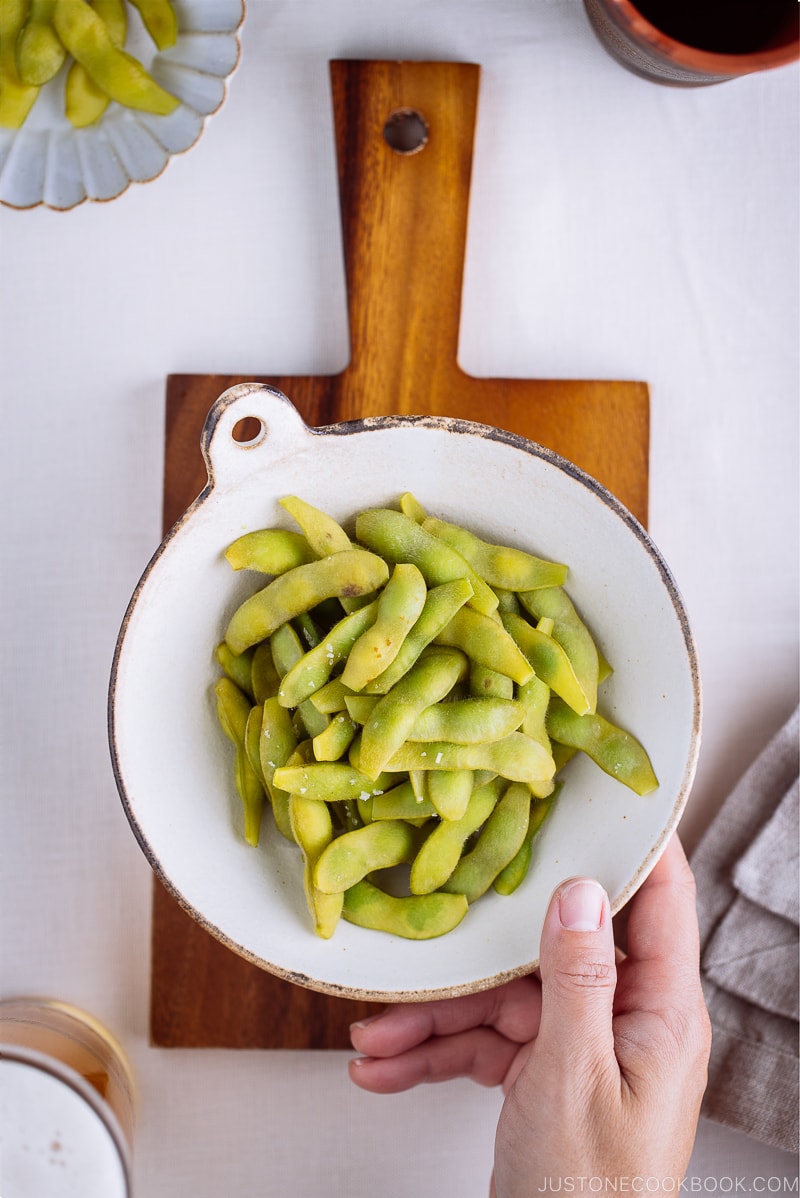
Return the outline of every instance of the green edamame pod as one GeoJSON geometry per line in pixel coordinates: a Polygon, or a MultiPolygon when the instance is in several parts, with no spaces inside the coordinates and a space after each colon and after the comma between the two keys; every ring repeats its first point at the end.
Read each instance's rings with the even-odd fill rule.
{"type": "MultiPolygon", "coordinates": [[[[282,680],[279,692],[280,701],[287,707],[294,707],[309,699],[325,685],[338,664],[346,660],[352,648],[365,631],[374,623],[378,610],[378,602],[374,601],[368,605],[344,617],[321,639],[319,644],[296,659],[287,670],[282,680]]],[[[343,678],[338,685],[345,685],[343,678]]]]}
{"type": "Polygon", "coordinates": [[[488,890],[501,870],[513,859],[523,843],[529,822],[531,799],[530,792],[525,785],[515,783],[510,786],[494,808],[483,827],[475,847],[461,859],[452,874],[441,888],[447,892],[464,894],[469,902],[473,902],[488,890]]]}
{"type": "Polygon", "coordinates": [[[398,897],[387,894],[368,881],[363,880],[345,892],[342,916],[349,922],[363,927],[382,931],[405,938],[418,940],[435,938],[453,930],[465,916],[468,906],[465,896],[439,893],[398,897]]]}
{"type": "Polygon", "coordinates": [[[499,873],[493,883],[495,891],[499,894],[507,896],[514,892],[523,882],[529,871],[532,858],[534,838],[542,827],[552,808],[561,785],[560,783],[549,797],[532,801],[527,831],[521,847],[512,859],[499,873]]]}
{"type": "Polygon", "coordinates": [[[289,793],[275,784],[274,777],[276,770],[290,761],[297,750],[297,742],[291,717],[274,696],[265,700],[262,707],[262,721],[259,745],[259,757],[261,771],[272,806],[274,820],[279,831],[286,839],[293,840],[289,818],[289,793]]]}
{"type": "Polygon", "coordinates": [[[317,761],[324,762],[336,761],[343,757],[349,748],[358,730],[358,726],[346,713],[338,713],[330,721],[326,728],[313,738],[314,755],[317,761]]]}
{"type": "Polygon", "coordinates": [[[372,780],[355,767],[342,762],[313,763],[302,765],[288,766],[275,770],[274,781],[276,785],[292,793],[297,793],[318,801],[336,802],[366,798],[390,788],[398,780],[388,775],[380,775],[372,780]]]}
{"type": "MultiPolygon", "coordinates": [[[[281,692],[286,676],[295,665],[303,659],[304,653],[299,637],[291,624],[287,623],[276,629],[270,640],[275,667],[281,677],[281,683],[278,693],[278,700],[283,703],[281,692]]],[[[329,718],[321,713],[307,700],[298,703],[295,714],[308,736],[312,738],[325,730],[329,718]]]]}
{"type": "Polygon", "coordinates": [[[551,743],[546,728],[546,716],[551,692],[547,684],[541,679],[535,676],[518,689],[518,701],[525,707],[525,714],[521,727],[523,732],[542,745],[548,752],[552,752],[551,743]]]}
{"type": "Polygon", "coordinates": [[[325,893],[343,893],[371,872],[409,862],[413,859],[418,843],[416,831],[404,820],[374,822],[337,837],[321,853],[313,872],[314,885],[325,893]]]}
{"type": "Polygon", "coordinates": [[[258,846],[261,820],[266,797],[263,785],[250,763],[245,749],[242,744],[236,748],[235,755],[234,775],[236,788],[242,802],[244,817],[244,840],[253,847],[258,846]]]}
{"type": "Polygon", "coordinates": [[[299,566],[279,576],[241,605],[230,620],[225,638],[233,652],[239,652],[265,639],[292,618],[312,608],[327,598],[369,594],[385,584],[389,575],[388,566],[379,556],[362,550],[349,550],[299,566]]]}
{"type": "Polygon", "coordinates": [[[423,507],[411,492],[405,492],[400,497],[399,504],[401,512],[417,523],[422,524],[427,517],[427,513],[423,507]]]}
{"type": "Polygon", "coordinates": [[[214,687],[219,721],[225,733],[234,745],[244,745],[247,722],[252,704],[249,697],[227,676],[217,680],[214,687]]]}
{"type": "Polygon", "coordinates": [[[659,784],[648,756],[640,742],[631,734],[614,725],[597,713],[579,716],[566,704],[554,698],[550,704],[547,717],[548,732],[553,740],[569,747],[583,751],[602,770],[641,796],[651,793],[659,784]]]}
{"type": "Polygon", "coordinates": [[[313,880],[314,870],[321,854],[333,840],[333,829],[330,813],[327,804],[309,801],[299,795],[292,795],[289,804],[289,813],[292,835],[302,851],[304,866],[304,891],[308,908],[313,920],[316,934],[322,938],[328,939],[332,936],[341,915],[343,903],[343,894],[325,894],[316,887],[313,880]]]}
{"type": "Polygon", "coordinates": [[[254,697],[251,683],[253,652],[249,650],[239,655],[233,654],[225,642],[220,642],[215,651],[215,658],[227,676],[250,698],[254,697]]]}
{"type": "Polygon", "coordinates": [[[528,612],[538,620],[549,617],[553,622],[552,637],[564,649],[588,703],[590,712],[596,711],[599,676],[599,654],[593,638],[567,593],[559,585],[521,593],[519,597],[522,604],[528,612]]]}
{"type": "Polygon", "coordinates": [[[462,654],[439,651],[421,657],[405,676],[385,695],[379,699],[364,726],[358,750],[359,767],[369,776],[375,777],[386,767],[386,763],[395,751],[402,745],[415,721],[422,711],[448,694],[467,664],[462,654]]]}
{"type": "Polygon", "coordinates": [[[11,128],[21,128],[39,93],[38,86],[27,84],[20,78],[16,55],[17,42],[25,22],[28,9],[27,0],[4,0],[0,5],[0,127],[11,128]]]}
{"type": "Polygon", "coordinates": [[[21,82],[35,86],[40,86],[50,81],[58,73],[65,61],[67,52],[51,24],[56,0],[31,0],[27,18],[19,35],[16,47],[17,65],[21,82]]]}
{"type": "Polygon", "coordinates": [[[514,592],[529,591],[533,588],[559,586],[566,580],[568,570],[565,565],[544,560],[515,548],[488,543],[462,527],[430,517],[424,521],[423,528],[459,552],[481,578],[491,586],[514,592]]]}
{"type": "Polygon", "coordinates": [[[284,496],[280,501],[281,505],[299,525],[308,543],[316,555],[321,558],[353,548],[353,543],[342,527],[329,515],[296,496],[284,496]]]}
{"type": "Polygon", "coordinates": [[[255,774],[264,785],[264,780],[261,767],[260,746],[263,717],[263,706],[254,704],[249,713],[245,729],[244,747],[249,762],[255,774]]]}
{"type": "Polygon", "coordinates": [[[392,756],[386,764],[386,769],[391,772],[403,772],[415,770],[489,769],[509,780],[531,784],[548,782],[552,779],[555,767],[552,757],[537,743],[520,732],[514,732],[501,740],[479,745],[457,745],[447,742],[405,742],[392,756]]]}
{"type": "Polygon", "coordinates": [[[503,779],[497,778],[473,790],[462,817],[452,820],[444,820],[434,829],[421,846],[411,866],[410,883],[411,892],[415,894],[426,894],[441,888],[457,867],[466,842],[489,818],[505,788],[508,784],[503,779]]]}
{"type": "Polygon", "coordinates": [[[429,590],[421,614],[406,637],[394,662],[381,674],[364,688],[366,694],[385,694],[407,673],[438,634],[450,621],[455,614],[473,595],[472,585],[465,579],[457,579],[450,583],[442,584],[429,590]]]}
{"type": "Polygon", "coordinates": [[[474,591],[469,604],[488,615],[498,606],[495,594],[457,551],[444,544],[403,513],[387,509],[372,509],[359,514],[356,521],[356,533],[358,540],[392,563],[405,562],[415,564],[423,575],[427,584],[431,587],[460,578],[467,578],[474,591]]]}
{"type": "Polygon", "coordinates": [[[416,566],[405,562],[396,565],[377,602],[377,612],[374,622],[357,640],[349,653],[342,676],[343,684],[358,692],[391,665],[396,658],[411,628],[421,614],[427,595],[425,580],[416,566]]]}
{"type": "Polygon", "coordinates": [[[225,552],[225,557],[234,570],[250,570],[273,576],[279,576],[296,567],[315,560],[315,555],[305,537],[301,534],[286,529],[261,529],[242,535],[229,545],[225,552]]]}
{"type": "MultiPolygon", "coordinates": [[[[528,681],[535,671],[532,665],[513,638],[502,624],[481,613],[465,607],[459,610],[440,633],[433,639],[436,644],[459,648],[469,656],[470,660],[509,677],[519,685],[528,681]]],[[[509,615],[503,619],[515,618],[509,615]]]]}
{"type": "Polygon", "coordinates": [[[474,772],[470,770],[446,770],[444,771],[429,771],[427,775],[427,790],[428,798],[438,814],[443,820],[452,821],[460,819],[466,811],[474,786],[474,772]]]}
{"type": "Polygon", "coordinates": [[[413,741],[446,741],[459,744],[478,744],[502,739],[520,727],[526,715],[526,708],[522,703],[509,699],[486,697],[440,702],[430,705],[418,716],[409,730],[406,739],[413,741]]]}
{"type": "Polygon", "coordinates": [[[349,689],[343,685],[340,678],[333,678],[319,689],[309,696],[309,700],[322,714],[334,714],[346,710],[346,701],[352,694],[349,689]]]}
{"type": "Polygon", "coordinates": [[[378,696],[356,694],[346,695],[345,702],[345,706],[347,711],[350,716],[357,724],[362,725],[366,724],[378,701],[378,696]]]}
{"type": "Polygon", "coordinates": [[[176,14],[169,0],[129,0],[139,12],[146,29],[160,52],[171,48],[176,44],[178,31],[176,14]]]}
{"type": "Polygon", "coordinates": [[[471,694],[476,697],[483,696],[489,696],[511,700],[514,696],[514,684],[512,679],[484,666],[472,663],[470,670],[469,685],[471,694]]]}
{"type": "MultiPolygon", "coordinates": [[[[72,62],[65,83],[65,114],[73,127],[84,128],[98,121],[109,105],[110,97],[95,83],[80,62],[72,62]]],[[[124,47],[127,33],[127,14],[124,0],[93,0],[93,9],[106,26],[113,45],[117,47],[124,47]]]]}
{"type": "Polygon", "coordinates": [[[412,819],[429,818],[435,815],[436,811],[429,798],[418,799],[409,780],[379,795],[375,795],[371,800],[371,816],[372,820],[395,819],[412,819]]]}
{"type": "Polygon", "coordinates": [[[511,613],[504,613],[502,617],[504,626],[540,678],[578,714],[589,712],[590,703],[564,650],[559,643],[545,633],[533,627],[524,619],[511,613]]]}
{"type": "Polygon", "coordinates": [[[235,751],[234,766],[234,782],[243,806],[245,825],[244,833],[246,842],[254,846],[258,843],[260,822],[265,800],[264,788],[261,779],[251,765],[246,750],[247,727],[251,709],[250,699],[228,677],[222,677],[215,685],[218,719],[225,733],[234,746],[235,751]]]}
{"type": "Polygon", "coordinates": [[[114,100],[127,107],[163,115],[173,112],[180,102],[156,82],[136,59],[114,45],[106,25],[85,0],[56,0],[53,21],[56,32],[67,49],[84,68],[96,84],[114,100]]]}
{"type": "Polygon", "coordinates": [[[263,703],[267,698],[271,698],[277,695],[280,685],[281,679],[275,665],[270,641],[263,641],[252,650],[251,680],[251,689],[254,699],[258,703],[263,703]]]}

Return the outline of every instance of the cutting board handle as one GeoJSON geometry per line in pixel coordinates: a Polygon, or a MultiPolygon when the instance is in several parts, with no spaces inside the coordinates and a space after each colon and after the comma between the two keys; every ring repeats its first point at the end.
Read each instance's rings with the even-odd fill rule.
{"type": "MultiPolygon", "coordinates": [[[[456,366],[474,133],[477,110],[480,68],[474,64],[337,60],[330,62],[349,311],[351,359],[348,368],[350,393],[362,395],[362,405],[377,413],[383,410],[381,395],[393,395],[390,411],[426,411],[426,394],[452,378],[456,366]],[[425,136],[419,143],[420,117],[425,136]],[[400,150],[389,143],[400,139],[400,150]]],[[[345,419],[361,413],[341,413],[345,419]]]]}

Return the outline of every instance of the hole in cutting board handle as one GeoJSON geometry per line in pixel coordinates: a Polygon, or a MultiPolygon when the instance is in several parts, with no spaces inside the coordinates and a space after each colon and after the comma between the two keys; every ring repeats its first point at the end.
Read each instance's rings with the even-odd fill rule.
{"type": "Polygon", "coordinates": [[[383,131],[384,139],[391,149],[398,153],[405,155],[415,154],[423,149],[428,142],[429,130],[426,120],[419,112],[411,108],[401,108],[390,114],[385,123],[383,131]]]}
{"type": "Polygon", "coordinates": [[[247,416],[238,420],[231,430],[231,436],[235,443],[243,448],[250,448],[259,444],[266,435],[267,429],[263,421],[256,417],[247,416]]]}

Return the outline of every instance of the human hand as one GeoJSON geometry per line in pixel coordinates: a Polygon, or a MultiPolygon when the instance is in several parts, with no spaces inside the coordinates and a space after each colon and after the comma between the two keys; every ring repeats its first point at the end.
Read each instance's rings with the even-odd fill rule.
{"type": "Polygon", "coordinates": [[[394,1006],[351,1029],[352,1044],[363,1056],[350,1062],[350,1076],[359,1087],[379,1093],[397,1092],[424,1082],[467,1076],[484,1085],[502,1085],[506,1096],[497,1129],[492,1194],[497,1198],[517,1198],[559,1188],[566,1177],[599,1191],[644,1178],[648,1193],[677,1191],[692,1152],[710,1052],[710,1025],[701,990],[694,880],[677,836],[673,839],[631,903],[627,932],[627,955],[616,960],[609,900],[596,881],[573,878],[560,886],[550,902],[541,938],[539,979],[529,975],[492,990],[451,1000],[394,1006]]]}

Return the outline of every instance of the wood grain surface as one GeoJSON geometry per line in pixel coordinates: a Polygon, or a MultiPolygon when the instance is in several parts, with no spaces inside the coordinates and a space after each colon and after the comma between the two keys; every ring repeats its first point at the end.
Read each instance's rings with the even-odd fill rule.
{"type": "MultiPolygon", "coordinates": [[[[647,520],[649,429],[649,394],[645,382],[474,378],[459,369],[457,354],[474,128],[478,102],[479,68],[471,64],[349,61],[331,63],[351,346],[350,362],[344,371],[331,376],[258,376],[287,394],[309,425],[318,426],[368,416],[392,414],[446,415],[491,424],[523,435],[562,454],[601,481],[643,522],[647,520]],[[391,149],[384,136],[386,122],[407,110],[421,115],[427,127],[427,142],[414,154],[391,149]]],[[[163,1047],[347,1048],[349,1023],[378,1007],[300,988],[264,972],[220,944],[199,927],[155,881],[152,932],[151,1031],[152,1043],[163,1047]]],[[[171,375],[167,382],[166,441],[163,518],[165,532],[201,491],[207,480],[199,446],[201,428],[211,405],[225,389],[253,375],[171,375]]]]}

